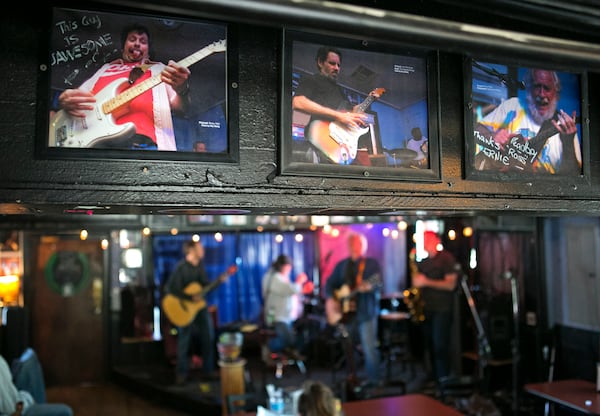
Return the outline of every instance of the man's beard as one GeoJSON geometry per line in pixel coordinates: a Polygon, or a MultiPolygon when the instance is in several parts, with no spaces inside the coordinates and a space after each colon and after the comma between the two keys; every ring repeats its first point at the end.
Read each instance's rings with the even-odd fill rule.
{"type": "Polygon", "coordinates": [[[542,114],[536,105],[535,100],[531,94],[527,94],[527,101],[529,113],[530,117],[538,124],[541,125],[545,121],[551,119],[554,115],[556,111],[557,105],[557,100],[551,100],[545,110],[545,114],[542,114]]]}

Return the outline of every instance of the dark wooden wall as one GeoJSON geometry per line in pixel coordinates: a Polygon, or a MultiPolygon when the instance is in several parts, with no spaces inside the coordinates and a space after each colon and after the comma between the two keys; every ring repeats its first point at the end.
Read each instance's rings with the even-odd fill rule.
{"type": "MultiPolygon", "coordinates": [[[[102,3],[136,7],[149,12],[219,19],[234,23],[239,34],[239,164],[134,160],[63,160],[36,158],[34,148],[38,96],[37,83],[47,24],[45,12],[36,17],[25,11],[7,10],[0,19],[0,52],[5,62],[0,71],[3,87],[0,122],[0,214],[33,214],[62,213],[64,209],[92,205],[97,213],[139,213],[184,212],[189,209],[244,209],[254,213],[281,213],[334,214],[338,212],[379,214],[390,211],[415,212],[425,209],[429,214],[518,213],[532,215],[549,213],[565,215],[598,213],[600,205],[598,130],[598,74],[600,67],[600,47],[592,43],[581,44],[583,40],[597,41],[598,33],[578,33],[567,24],[548,31],[548,25],[522,25],[500,7],[493,26],[528,33],[527,29],[557,38],[542,37],[524,41],[493,33],[472,34],[461,30],[457,22],[435,20],[387,11],[377,14],[314,1],[301,2],[283,1],[150,1],[144,3],[108,1],[102,3]],[[281,34],[284,27],[318,30],[343,36],[359,33],[367,38],[383,39],[439,49],[441,181],[433,183],[421,182],[326,178],[278,175],[279,110],[281,34]],[[569,178],[559,181],[473,181],[464,179],[463,158],[465,136],[462,61],[467,51],[486,57],[527,56],[550,63],[569,63],[576,70],[589,71],[591,152],[589,179],[569,178]]],[[[443,15],[443,8],[454,10],[455,5],[444,1],[434,3],[437,15],[443,15]]],[[[593,28],[600,18],[588,13],[587,26],[593,28]]],[[[420,7],[419,13],[427,10],[425,3],[416,2],[420,7]]],[[[378,7],[376,0],[361,4],[378,7]]]]}

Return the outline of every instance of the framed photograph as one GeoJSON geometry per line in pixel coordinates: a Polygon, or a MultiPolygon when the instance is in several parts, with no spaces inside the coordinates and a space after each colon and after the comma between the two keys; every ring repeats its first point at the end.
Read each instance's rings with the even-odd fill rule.
{"type": "Polygon", "coordinates": [[[39,123],[35,153],[42,158],[72,158],[145,159],[238,162],[237,76],[234,29],[226,23],[185,19],[181,17],[101,10],[49,7],[48,47],[40,59],[39,123]]]}
{"type": "Polygon", "coordinates": [[[280,174],[424,181],[440,181],[438,86],[438,66],[437,51],[423,50],[361,39],[340,38],[295,31],[284,31],[283,37],[280,154],[280,174]]]}
{"type": "Polygon", "coordinates": [[[467,179],[516,179],[520,180],[541,179],[579,179],[587,180],[589,168],[589,126],[581,120],[588,120],[587,107],[587,78],[585,73],[527,63],[496,62],[468,57],[465,61],[465,71],[467,75],[466,92],[466,175],[467,179]]]}

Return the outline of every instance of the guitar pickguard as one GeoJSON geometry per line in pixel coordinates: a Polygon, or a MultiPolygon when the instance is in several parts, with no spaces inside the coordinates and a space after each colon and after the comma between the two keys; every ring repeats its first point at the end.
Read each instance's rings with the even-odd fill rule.
{"type": "Polygon", "coordinates": [[[125,78],[121,78],[112,82],[96,94],[96,102],[93,109],[85,111],[86,117],[73,117],[63,110],[59,111],[51,118],[49,132],[49,146],[81,148],[85,147],[92,147],[106,141],[129,138],[135,134],[136,130],[134,123],[116,124],[112,113],[105,114],[102,108],[103,103],[116,96],[129,81],[125,78]]]}

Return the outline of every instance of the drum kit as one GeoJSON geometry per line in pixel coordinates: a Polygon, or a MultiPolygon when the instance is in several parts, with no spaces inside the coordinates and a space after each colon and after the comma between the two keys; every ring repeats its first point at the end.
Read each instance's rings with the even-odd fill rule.
{"type": "Polygon", "coordinates": [[[391,158],[393,159],[394,167],[403,166],[409,167],[411,161],[417,157],[417,152],[410,149],[404,148],[399,148],[389,149],[383,148],[384,152],[390,155],[391,158]]]}

